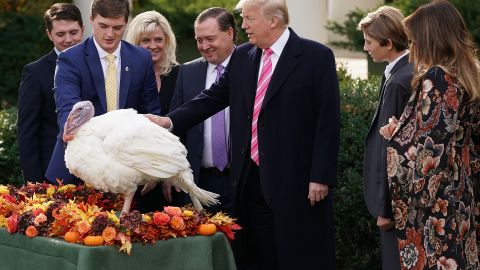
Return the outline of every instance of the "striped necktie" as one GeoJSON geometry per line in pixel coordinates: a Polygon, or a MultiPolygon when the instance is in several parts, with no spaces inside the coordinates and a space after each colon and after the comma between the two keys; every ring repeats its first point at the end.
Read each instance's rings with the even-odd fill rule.
{"type": "Polygon", "coordinates": [[[264,49],[263,60],[263,65],[261,69],[261,73],[258,81],[254,105],[252,121],[252,125],[251,152],[251,158],[258,166],[260,162],[258,150],[257,124],[260,111],[273,71],[271,59],[271,56],[273,52],[270,48],[264,49]]]}

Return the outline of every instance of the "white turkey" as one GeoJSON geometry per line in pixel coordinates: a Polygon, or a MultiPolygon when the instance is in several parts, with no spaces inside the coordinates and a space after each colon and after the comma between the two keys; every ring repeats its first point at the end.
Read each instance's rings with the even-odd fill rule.
{"type": "Polygon", "coordinates": [[[187,151],[178,138],[165,129],[153,123],[144,116],[131,109],[115,110],[99,116],[94,117],[94,107],[90,101],[81,101],[74,105],[65,124],[63,140],[68,143],[65,152],[65,158],[66,166],[70,172],[95,188],[106,192],[121,193],[125,194],[125,202],[123,206],[122,213],[128,212],[135,192],[138,186],[144,184],[148,187],[152,187],[158,181],[166,181],[189,194],[196,210],[202,210],[202,204],[207,206],[218,203],[217,194],[201,189],[195,185],[191,169],[186,157],[187,151]]]}

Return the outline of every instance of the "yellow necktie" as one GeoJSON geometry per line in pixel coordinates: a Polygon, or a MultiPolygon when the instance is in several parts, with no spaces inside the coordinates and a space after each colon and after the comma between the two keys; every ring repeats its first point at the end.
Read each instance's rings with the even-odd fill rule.
{"type": "Polygon", "coordinates": [[[114,61],[116,57],[115,55],[110,54],[106,56],[106,57],[108,64],[105,80],[105,86],[107,106],[107,110],[108,112],[117,109],[117,77],[116,66],[114,61]]]}

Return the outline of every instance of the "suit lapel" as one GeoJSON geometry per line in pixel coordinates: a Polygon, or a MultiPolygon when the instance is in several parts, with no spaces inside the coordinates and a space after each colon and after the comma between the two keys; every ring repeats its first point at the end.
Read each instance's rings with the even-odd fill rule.
{"type": "Polygon", "coordinates": [[[92,77],[95,88],[101,104],[105,112],[107,111],[106,104],[105,85],[104,76],[97,49],[96,48],[92,38],[89,38],[86,42],[86,61],[92,77]]]}
{"type": "Polygon", "coordinates": [[[246,84],[246,91],[244,91],[245,95],[245,99],[247,110],[247,112],[253,112],[253,108],[257,85],[259,68],[261,56],[263,51],[255,46],[248,52],[248,59],[249,67],[245,68],[246,75],[245,80],[246,84]]]}
{"type": "MultiPolygon", "coordinates": [[[[192,96],[195,96],[199,94],[205,88],[207,73],[208,66],[208,62],[204,59],[202,58],[198,65],[198,72],[196,71],[194,72],[195,76],[192,80],[193,84],[191,90],[195,92],[192,96]]],[[[202,121],[199,125],[197,125],[199,131],[199,135],[204,133],[204,125],[202,121]]],[[[203,145],[203,138],[201,141],[203,145]]]]}
{"type": "Polygon", "coordinates": [[[122,44],[120,53],[121,57],[121,74],[120,78],[119,99],[119,109],[121,109],[125,108],[125,106],[128,94],[129,87],[131,79],[131,75],[132,71],[130,71],[130,62],[128,56],[128,47],[123,44],[122,44]]]}
{"type": "Polygon", "coordinates": [[[373,124],[376,118],[380,108],[382,105],[383,97],[385,94],[387,84],[388,86],[389,81],[399,69],[401,67],[407,64],[408,64],[408,55],[405,55],[396,63],[392,69],[391,69],[389,78],[386,81],[385,76],[385,75],[382,76],[382,80],[378,104],[371,124],[373,124]]]}
{"type": "Polygon", "coordinates": [[[294,33],[292,29],[288,29],[290,30],[290,36],[281,54],[271,78],[265,97],[262,104],[262,110],[266,106],[271,99],[279,90],[285,81],[289,78],[289,74],[294,70],[298,63],[297,56],[301,54],[301,50],[298,36],[294,33]]]}
{"type": "Polygon", "coordinates": [[[380,90],[378,101],[378,103],[373,117],[370,126],[372,127],[374,123],[375,122],[379,112],[381,105],[382,107],[382,102],[384,94],[386,82],[385,83],[386,79],[384,74],[382,77],[382,78],[380,90]]]}
{"type": "Polygon", "coordinates": [[[58,57],[55,51],[56,50],[53,50],[48,54],[47,59],[49,70],[50,70],[53,75],[54,73],[56,68],[56,64],[57,58],[58,57]]]}
{"type": "MultiPolygon", "coordinates": [[[[417,98],[418,94],[416,90],[417,89],[413,89],[412,95],[411,95],[401,116],[399,120],[399,122],[396,128],[393,133],[391,138],[393,138],[396,133],[404,126],[409,119],[412,112],[414,111],[417,98]]],[[[391,73],[392,75],[391,78],[397,70],[402,66],[408,64],[408,55],[405,56],[401,58],[397,64],[393,67],[391,73]]]]}

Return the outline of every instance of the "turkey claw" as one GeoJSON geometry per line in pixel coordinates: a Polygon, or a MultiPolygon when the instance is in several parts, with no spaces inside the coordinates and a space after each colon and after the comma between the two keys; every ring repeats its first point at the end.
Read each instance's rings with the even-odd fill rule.
{"type": "Polygon", "coordinates": [[[146,183],[141,191],[141,195],[144,195],[152,190],[157,186],[158,182],[154,181],[151,181],[146,183]]]}

